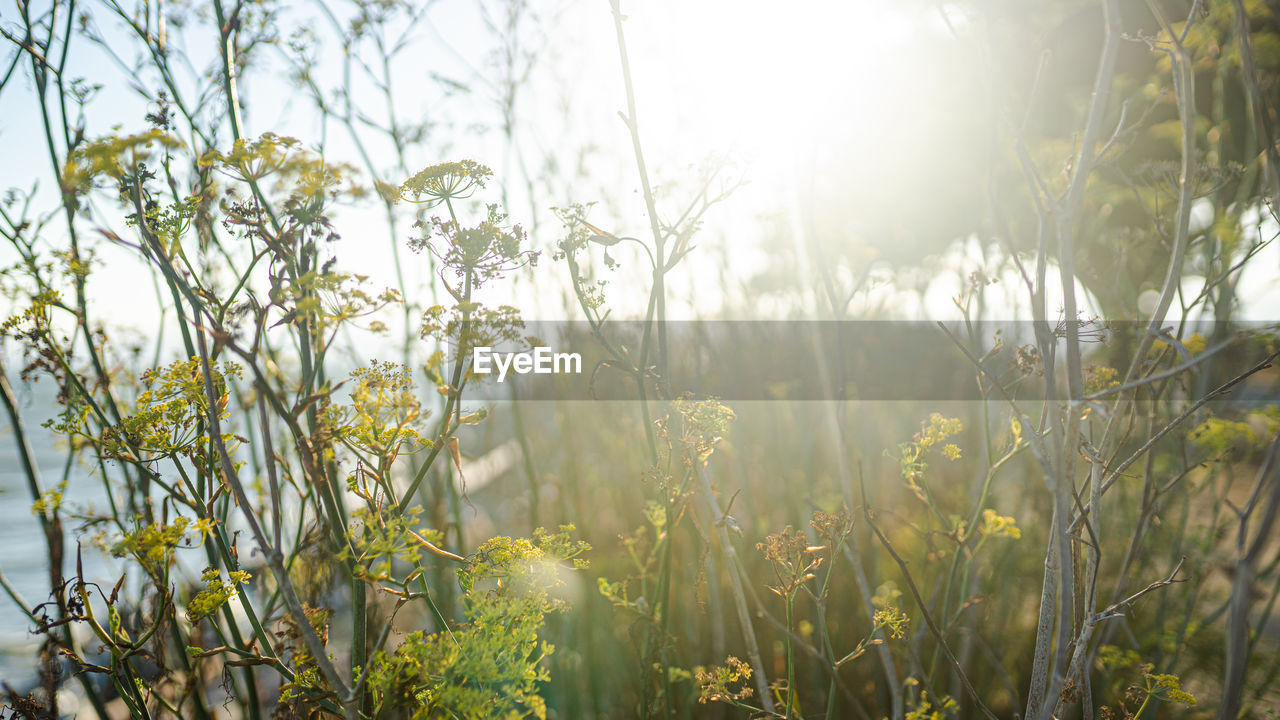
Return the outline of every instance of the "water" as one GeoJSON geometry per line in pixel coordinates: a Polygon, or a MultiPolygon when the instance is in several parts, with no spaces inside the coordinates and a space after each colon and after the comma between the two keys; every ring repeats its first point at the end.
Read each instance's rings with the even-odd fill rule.
{"type": "MultiPolygon", "coordinates": [[[[0,571],[29,608],[49,599],[48,570],[48,553],[38,518],[32,511],[32,500],[7,414],[0,411],[0,571]]],[[[51,431],[40,425],[58,412],[51,383],[23,384],[19,381],[14,387],[27,436],[45,490],[56,487],[66,472],[65,444],[51,431]]],[[[0,680],[22,691],[36,681],[36,651],[43,637],[32,634],[33,624],[7,594],[0,593],[0,680]]],[[[79,465],[72,465],[64,504],[78,509],[103,504],[106,498],[100,482],[79,465]]],[[[64,519],[66,535],[63,575],[74,573],[77,521],[64,519]]],[[[85,550],[85,575],[105,580],[111,569],[106,558],[96,551],[85,550]]]]}

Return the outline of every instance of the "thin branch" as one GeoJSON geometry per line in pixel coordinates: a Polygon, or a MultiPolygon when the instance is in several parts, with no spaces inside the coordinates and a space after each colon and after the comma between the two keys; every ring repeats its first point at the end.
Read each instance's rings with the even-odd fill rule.
{"type": "Polygon", "coordinates": [[[1174,569],[1165,579],[1149,584],[1148,586],[1124,599],[1116,602],[1109,606],[1097,616],[1097,620],[1103,620],[1123,616],[1122,610],[1129,606],[1142,597],[1154,591],[1169,585],[1186,582],[1187,578],[1177,578],[1187,558],[1183,556],[1174,569]]]}

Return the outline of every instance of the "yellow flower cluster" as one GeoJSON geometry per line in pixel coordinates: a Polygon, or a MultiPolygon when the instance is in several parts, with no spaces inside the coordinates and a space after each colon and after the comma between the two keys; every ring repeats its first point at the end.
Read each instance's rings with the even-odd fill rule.
{"type": "Polygon", "coordinates": [[[143,526],[127,534],[112,546],[112,554],[118,557],[133,556],[148,572],[158,576],[173,562],[173,551],[185,541],[188,547],[198,545],[213,529],[213,520],[197,520],[193,524],[189,518],[178,516],[171,524],[154,523],[143,526]]]}
{"type": "Polygon", "coordinates": [[[201,579],[205,584],[205,588],[201,590],[187,603],[187,619],[194,623],[203,618],[211,615],[228,600],[238,593],[237,585],[247,584],[251,576],[248,572],[236,570],[229,573],[230,581],[223,581],[219,569],[209,568],[202,575],[201,579]]]}
{"type": "Polygon", "coordinates": [[[988,508],[983,511],[980,532],[987,537],[1005,537],[1017,539],[1022,536],[1014,518],[1009,516],[1001,516],[993,509],[988,508]]]}
{"type": "Polygon", "coordinates": [[[873,618],[875,626],[884,629],[887,635],[893,639],[901,639],[906,636],[908,617],[899,608],[892,606],[888,606],[875,612],[873,618]]]}
{"type": "Polygon", "coordinates": [[[478,187],[483,187],[485,180],[494,174],[490,168],[471,160],[462,160],[432,165],[422,170],[404,182],[400,187],[400,198],[410,202],[431,206],[443,201],[467,197],[478,187]]]}
{"type": "Polygon", "coordinates": [[[718,701],[732,702],[750,697],[753,691],[747,683],[753,673],[750,666],[745,662],[733,656],[728,656],[725,665],[704,669],[700,668],[696,670],[696,677],[700,691],[698,702],[702,704],[718,701]]]}

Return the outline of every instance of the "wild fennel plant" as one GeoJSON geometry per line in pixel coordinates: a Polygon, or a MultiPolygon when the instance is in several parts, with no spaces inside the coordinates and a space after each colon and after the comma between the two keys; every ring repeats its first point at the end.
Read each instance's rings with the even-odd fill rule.
{"type": "MultiPolygon", "coordinates": [[[[825,717],[1261,717],[1275,700],[1280,663],[1270,629],[1280,591],[1276,535],[1278,415],[1270,403],[1275,328],[1238,326],[1245,275],[1267,248],[1279,176],[1269,95],[1276,74],[1274,12],[1261,2],[1094,2],[1098,31],[1083,89],[1062,88],[1053,52],[964,101],[989,113],[964,142],[984,150],[963,181],[986,195],[947,233],[983,254],[961,253],[955,322],[937,330],[982,400],[962,407],[860,404],[838,365],[810,370],[842,394],[823,404],[684,397],[671,369],[693,351],[668,332],[690,271],[702,288],[718,275],[716,211],[742,180],[721,167],[689,178],[657,163],[644,87],[631,74],[644,63],[620,2],[611,2],[624,108],[619,143],[635,164],[636,201],[592,195],[559,157],[533,164],[520,105],[530,4],[502,3],[488,19],[501,33],[499,82],[479,86],[500,111],[501,172],[462,159],[414,171],[443,113],[413,113],[403,89],[435,49],[410,43],[431,13],[416,3],[321,4],[313,28],[273,3],[215,3],[205,15],[168,3],[20,6],[2,28],[12,56],[0,92],[29,80],[35,144],[49,160],[40,189],[16,188],[0,204],[0,230],[13,254],[2,285],[13,306],[3,337],[21,356],[0,385],[48,563],[48,597],[24,598],[0,575],[25,622],[42,633],[40,690],[5,697],[14,713],[54,712],[70,683],[100,715],[215,717],[225,702],[244,716],[825,717]],[[634,388],[635,403],[481,408],[465,358],[475,346],[522,341],[521,313],[486,296],[533,262],[535,247],[555,251],[573,316],[585,318],[609,365],[634,388]],[[316,110],[321,138],[247,133],[263,117],[244,94],[277,53],[316,110]],[[95,302],[114,265],[139,260],[154,281],[161,322],[138,340],[116,331],[95,302]],[[67,53],[84,45],[121,64],[147,110],[114,132],[92,122],[96,79],[76,79],[67,53]],[[373,288],[347,265],[370,235],[342,221],[346,203],[374,208],[392,245],[396,289],[373,288]],[[516,434],[522,484],[466,498],[467,459],[516,434]],[[520,180],[530,203],[555,196],[566,231],[558,243],[513,225],[490,199],[512,195],[520,180]],[[45,429],[10,381],[55,385],[60,412],[45,429]],[[619,288],[640,287],[642,334],[632,343],[614,325],[619,288]],[[58,431],[69,457],[61,476],[38,462],[31,438],[58,431]],[[1002,302],[1025,312],[1029,334],[992,334],[989,317],[1002,302]],[[366,332],[392,331],[396,358],[359,355],[366,332]],[[335,160],[336,134],[349,139],[361,172],[335,160]],[[187,51],[182,31],[217,49],[205,64],[187,51]],[[568,525],[594,544],[586,592],[577,581],[587,554],[568,525]],[[115,555],[124,574],[102,575],[94,553],[115,555]],[[349,48],[326,64],[320,34],[349,48]]],[[[918,193],[943,164],[931,158],[913,173],[909,209],[880,240],[845,214],[851,194],[877,198],[893,178],[859,176],[858,194],[816,175],[790,198],[795,222],[765,243],[771,268],[739,284],[801,318],[838,322],[878,317],[874,297],[889,259],[926,247],[889,247],[946,200],[918,193]]],[[[1005,17],[987,28],[1031,47],[1050,30],[1005,17]]],[[[990,4],[969,1],[940,8],[950,32],[967,38],[985,23],[952,24],[957,6],[986,19],[990,4]]],[[[1007,49],[994,42],[970,53],[992,68],[1007,49]]]]}
{"type": "Polygon", "coordinates": [[[458,304],[427,311],[424,333],[443,344],[429,371],[446,403],[432,431],[407,368],[376,362],[335,381],[329,354],[340,330],[399,300],[396,291],[368,292],[360,277],[341,272],[325,246],[337,236],[324,210],[342,194],[359,193],[336,169],[287,138],[271,136],[199,157],[201,185],[167,205],[159,178],[174,188],[179,180],[168,171],[183,143],[159,130],[89,143],[72,154],[65,177],[72,198],[103,192],[124,206],[131,235],[112,237],[151,262],[176,300],[188,360],[145,371],[135,392],[126,376],[90,379],[55,326],[68,307],[50,290],[5,325],[6,334],[24,340],[28,377],[45,374],[58,383],[64,410],[49,426],[70,439],[79,454],[99,464],[110,510],[94,512],[46,495],[39,512],[78,518],[117,556],[131,558],[146,575],[135,596],[121,594],[126,576],[109,593],[78,572],[59,589],[68,599],[30,609],[46,633],[68,623],[87,623],[110,656],[99,661],[88,646],[64,639],[59,650],[82,670],[107,676],[134,716],[149,716],[162,707],[174,713],[208,714],[210,668],[240,668],[248,713],[260,713],[264,672],[275,676],[282,707],[301,714],[324,710],[354,717],[413,698],[415,716],[447,711],[467,718],[509,713],[543,715],[535,688],[548,647],[537,642],[542,616],[556,605],[537,581],[586,549],[561,533],[537,535],[534,543],[496,537],[465,558],[442,548],[441,534],[419,525],[418,487],[440,457],[460,465],[458,428],[481,422],[485,413],[462,413],[468,353],[478,337],[515,336],[522,322],[510,309],[488,310],[472,293],[535,257],[520,246],[524,235],[490,205],[485,221],[461,225],[452,205],[483,185],[489,170],[470,161],[431,167],[405,182],[404,194],[448,209],[450,218],[421,221],[426,234],[411,243],[438,255],[443,281],[458,304]],[[436,562],[454,564],[462,580],[465,627],[445,616],[426,577],[436,562]],[[393,621],[406,607],[426,611],[433,630],[408,638],[392,656],[386,647],[393,621]],[[205,548],[201,590],[184,591],[176,555],[184,548],[205,548]],[[221,231],[233,234],[241,245],[221,268],[205,261],[200,241],[221,231]],[[347,656],[332,656],[326,638],[336,621],[351,629],[347,656]],[[178,674],[159,684],[142,683],[138,663],[145,659],[178,674]],[[346,583],[348,601],[339,611],[323,606],[332,582],[346,583]],[[130,602],[149,607],[147,616],[125,624],[120,608],[130,602]],[[415,454],[424,454],[405,488],[395,484],[415,454]],[[393,666],[415,652],[417,674],[393,666]],[[455,676],[441,671],[460,667],[460,657],[480,663],[455,676]],[[514,621],[529,628],[515,646],[509,632],[514,621]],[[236,405],[244,407],[244,425],[235,420],[236,405]],[[268,451],[255,453],[253,435],[268,451]]]}

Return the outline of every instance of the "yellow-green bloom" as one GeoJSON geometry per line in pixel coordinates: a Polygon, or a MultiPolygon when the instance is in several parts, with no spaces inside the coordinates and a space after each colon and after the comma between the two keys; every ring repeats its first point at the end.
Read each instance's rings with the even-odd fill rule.
{"type": "Polygon", "coordinates": [[[988,508],[983,511],[980,531],[984,536],[993,537],[1005,537],[1017,539],[1022,536],[1014,518],[1010,516],[1001,516],[993,509],[988,508]]]}
{"type": "Polygon", "coordinates": [[[228,600],[238,593],[237,585],[247,584],[251,575],[244,571],[233,571],[229,572],[230,581],[223,581],[220,572],[215,568],[209,568],[202,575],[201,579],[207,586],[199,592],[188,602],[187,611],[187,617],[193,623],[212,614],[228,600]]]}
{"type": "Polygon", "coordinates": [[[404,182],[400,187],[400,197],[407,201],[431,206],[445,200],[468,197],[476,188],[483,187],[485,180],[493,174],[490,168],[471,160],[462,160],[432,165],[422,170],[404,182]]]}

